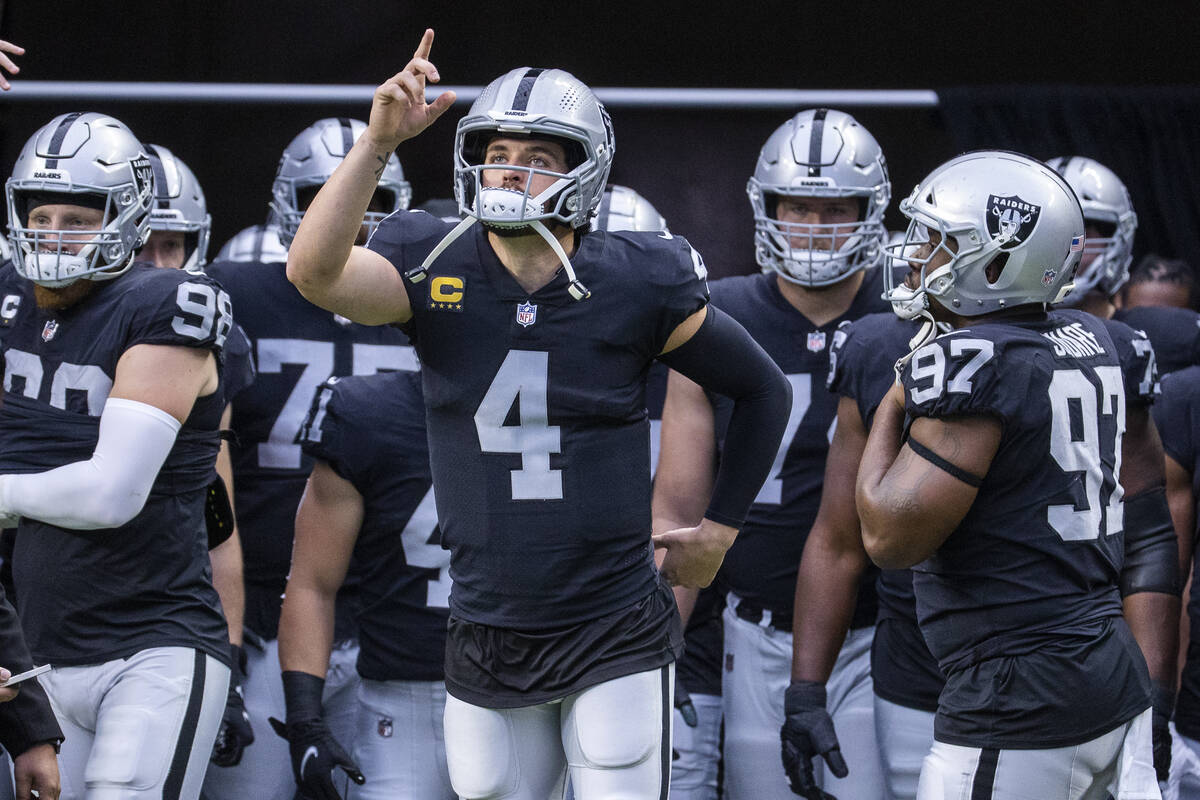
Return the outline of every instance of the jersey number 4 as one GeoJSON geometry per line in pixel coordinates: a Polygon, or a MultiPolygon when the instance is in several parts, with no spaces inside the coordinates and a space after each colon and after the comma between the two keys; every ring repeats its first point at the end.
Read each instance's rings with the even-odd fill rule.
{"type": "Polygon", "coordinates": [[[548,352],[513,350],[508,353],[473,417],[482,453],[520,454],[522,467],[511,471],[511,495],[514,500],[563,500],[562,470],[550,468],[550,454],[561,452],[561,428],[548,423],[548,352]],[[518,425],[505,424],[515,404],[519,409],[518,425]]]}

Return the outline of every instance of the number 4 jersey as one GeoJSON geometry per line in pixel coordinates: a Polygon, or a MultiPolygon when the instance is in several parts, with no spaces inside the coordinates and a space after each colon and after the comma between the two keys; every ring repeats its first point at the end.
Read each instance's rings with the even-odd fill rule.
{"type": "MultiPolygon", "coordinates": [[[[674,329],[707,301],[704,265],[685,240],[667,234],[594,232],[582,236],[571,263],[592,296],[579,302],[570,297],[563,272],[533,294],[523,290],[494,254],[480,225],[442,252],[422,283],[405,282],[414,314],[406,328],[422,362],[433,477],[444,544],[451,550],[451,615],[457,618],[500,628],[536,629],[567,625],[600,617],[651,595],[657,580],[650,547],[649,427],[646,409],[646,372],[674,329]]],[[[383,222],[368,244],[402,271],[420,263],[451,226],[423,212],[399,212],[383,222]]]]}
{"type": "Polygon", "coordinates": [[[1117,352],[1103,322],[1082,312],[1063,310],[1052,315],[980,324],[946,334],[916,351],[903,373],[910,417],[952,418],[965,415],[988,415],[1002,422],[1000,446],[966,517],[932,557],[913,568],[919,626],[948,680],[940,698],[934,733],[940,742],[979,747],[1049,748],[1082,743],[1129,720],[1149,706],[1147,665],[1123,620],[1117,581],[1123,560],[1123,500],[1117,480],[1127,398],[1117,352]]]}
{"type": "MultiPolygon", "coordinates": [[[[225,400],[223,382],[216,393],[197,399],[156,479],[144,508],[133,520],[115,529],[74,531],[24,518],[18,528],[14,559],[16,600],[34,659],[63,666],[101,663],[152,647],[181,646],[199,649],[228,665],[228,641],[224,619],[211,582],[204,511],[206,488],[212,477],[219,444],[218,427],[225,400]]],[[[116,366],[124,352],[139,343],[208,349],[220,359],[232,322],[228,295],[207,276],[136,263],[127,273],[111,281],[98,282],[84,301],[61,311],[38,309],[33,284],[17,275],[9,264],[0,268],[0,340],[5,366],[3,403],[0,409],[0,472],[38,472],[91,458],[97,439],[100,415],[115,379],[116,366]]]]}

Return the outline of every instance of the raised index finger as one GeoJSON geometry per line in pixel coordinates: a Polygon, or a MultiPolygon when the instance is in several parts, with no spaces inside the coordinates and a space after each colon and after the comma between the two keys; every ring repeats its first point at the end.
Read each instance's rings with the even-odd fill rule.
{"type": "Polygon", "coordinates": [[[423,59],[427,59],[429,56],[434,37],[434,32],[432,28],[427,28],[424,33],[417,49],[414,54],[414,58],[423,59]]]}

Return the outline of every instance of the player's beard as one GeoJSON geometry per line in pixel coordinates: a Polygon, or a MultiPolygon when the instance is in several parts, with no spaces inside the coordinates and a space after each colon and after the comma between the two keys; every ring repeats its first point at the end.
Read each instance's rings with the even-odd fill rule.
{"type": "Polygon", "coordinates": [[[96,285],[92,280],[80,279],[64,287],[52,288],[34,284],[35,301],[38,308],[46,310],[60,310],[71,307],[86,298],[94,289],[96,285]]]}

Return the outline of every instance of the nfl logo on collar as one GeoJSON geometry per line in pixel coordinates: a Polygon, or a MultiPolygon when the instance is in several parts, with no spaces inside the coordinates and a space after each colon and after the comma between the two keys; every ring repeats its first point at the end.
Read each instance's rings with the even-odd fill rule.
{"type": "Polygon", "coordinates": [[[819,352],[825,348],[826,344],[826,334],[821,330],[816,332],[811,332],[807,334],[807,350],[814,352],[819,352]]]}
{"type": "Polygon", "coordinates": [[[516,321],[524,327],[528,327],[536,322],[537,312],[537,304],[521,303],[517,305],[516,317],[516,321]]]}

